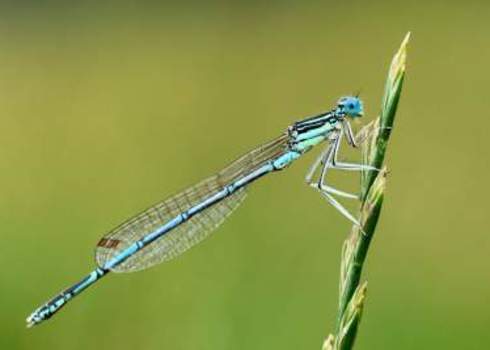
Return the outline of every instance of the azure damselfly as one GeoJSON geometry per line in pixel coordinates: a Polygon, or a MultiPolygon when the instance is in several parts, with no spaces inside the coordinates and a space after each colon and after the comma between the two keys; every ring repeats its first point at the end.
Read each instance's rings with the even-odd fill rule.
{"type": "Polygon", "coordinates": [[[325,183],[326,172],[330,169],[358,171],[365,170],[377,170],[367,165],[339,162],[337,158],[343,134],[350,146],[358,147],[349,120],[363,116],[363,102],[357,97],[347,96],[341,98],[333,110],[293,123],[280,137],[260,146],[239,158],[218,173],[191,187],[153,206],[109,232],[97,243],[96,254],[97,268],[80,281],[60,293],[32,313],[27,319],[28,326],[36,325],[48,319],[63,307],[70,300],[110,272],[128,272],[141,270],[176,257],[208,236],[246,197],[246,186],[265,175],[285,168],[316,145],[326,142],[327,146],[310,169],[306,177],[308,183],[320,191],[327,201],[331,204],[353,223],[359,225],[357,220],[334,196],[357,199],[356,195],[339,190],[325,183]],[[318,179],[312,179],[320,168],[318,179]]]}

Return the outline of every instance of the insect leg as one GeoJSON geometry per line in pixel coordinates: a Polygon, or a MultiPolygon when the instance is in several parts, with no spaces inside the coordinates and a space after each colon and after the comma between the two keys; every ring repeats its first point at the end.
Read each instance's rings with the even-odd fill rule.
{"type": "Polygon", "coordinates": [[[306,178],[309,185],[314,188],[333,194],[343,197],[351,199],[358,199],[360,198],[356,195],[339,190],[326,184],[325,180],[328,169],[332,168],[332,161],[334,154],[336,148],[341,139],[337,138],[325,150],[316,160],[306,178]],[[312,176],[320,164],[323,164],[321,171],[318,181],[311,181],[312,176]]]}
{"type": "Polygon", "coordinates": [[[360,227],[359,221],[340,203],[332,196],[335,195],[351,199],[358,199],[360,198],[356,195],[339,190],[327,185],[325,182],[326,175],[329,169],[332,168],[332,161],[334,157],[334,153],[338,150],[338,145],[341,140],[340,136],[334,140],[332,144],[327,147],[317,159],[308,173],[306,178],[309,185],[318,190],[327,201],[345,217],[354,224],[360,227]],[[321,164],[323,165],[318,181],[311,181],[314,173],[321,164]]]}
{"type": "Polygon", "coordinates": [[[336,209],[345,217],[350,221],[357,226],[361,227],[361,225],[357,219],[341,204],[329,193],[326,191],[320,191],[324,198],[336,209]]]}
{"type": "Polygon", "coordinates": [[[312,185],[312,178],[314,174],[320,165],[320,164],[324,164],[329,152],[333,151],[332,150],[332,145],[328,145],[321,153],[317,158],[310,168],[305,178],[305,180],[308,184],[312,185]]]}
{"type": "MultiPolygon", "coordinates": [[[[344,162],[340,162],[337,160],[341,142],[342,134],[341,132],[338,138],[338,142],[335,142],[335,147],[333,151],[333,155],[331,163],[331,167],[332,169],[352,171],[370,171],[368,170],[377,171],[381,170],[372,166],[363,164],[344,162]]],[[[352,134],[352,131],[349,124],[346,122],[344,124],[348,131],[345,131],[348,143],[354,147],[357,147],[357,145],[352,134]]]]}

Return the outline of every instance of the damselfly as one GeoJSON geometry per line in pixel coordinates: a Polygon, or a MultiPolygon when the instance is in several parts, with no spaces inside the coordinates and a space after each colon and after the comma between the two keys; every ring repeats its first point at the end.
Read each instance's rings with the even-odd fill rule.
{"type": "Polygon", "coordinates": [[[82,280],[60,293],[32,313],[27,319],[28,326],[36,325],[49,318],[64,306],[70,300],[110,272],[128,272],[141,270],[176,257],[208,236],[244,199],[246,195],[245,189],[249,184],[265,175],[285,168],[316,145],[327,142],[327,146],[313,165],[306,178],[307,182],[320,191],[327,201],[331,204],[353,223],[359,225],[355,217],[338,202],[334,196],[357,199],[356,195],[341,191],[326,184],[325,177],[329,169],[336,169],[356,171],[376,169],[366,165],[352,163],[338,162],[337,157],[343,134],[351,146],[358,147],[348,119],[362,117],[363,109],[361,100],[357,97],[346,96],[340,99],[333,110],[294,123],[282,135],[242,156],[221,171],[196,185],[155,205],[111,231],[98,242],[96,250],[96,262],[98,267],[82,280]],[[320,168],[318,179],[312,179],[320,168]]]}

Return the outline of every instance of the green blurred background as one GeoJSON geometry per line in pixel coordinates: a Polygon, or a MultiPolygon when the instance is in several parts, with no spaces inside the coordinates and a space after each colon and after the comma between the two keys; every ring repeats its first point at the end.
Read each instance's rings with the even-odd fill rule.
{"type": "MultiPolygon", "coordinates": [[[[0,264],[0,349],[319,349],[325,336],[333,329],[336,315],[340,249],[350,224],[304,184],[304,175],[315,154],[310,154],[283,173],[271,176],[252,186],[246,202],[209,240],[174,261],[136,274],[113,275],[85,293],[53,319],[39,327],[27,330],[23,320],[34,308],[94,268],[93,247],[101,235],[125,219],[157,201],[209,175],[243,152],[278,135],[293,120],[329,109],[339,96],[361,89],[367,113],[364,123],[376,116],[389,62],[408,29],[413,33],[408,55],[408,73],[387,161],[391,169],[383,215],[365,268],[370,290],[356,349],[483,349],[489,347],[490,297],[488,206],[488,131],[490,35],[488,2],[423,2],[300,1],[177,2],[159,5],[137,2],[82,3],[25,1],[0,3],[0,264]]],[[[338,186],[353,189],[355,176],[336,177],[338,186]]]]}

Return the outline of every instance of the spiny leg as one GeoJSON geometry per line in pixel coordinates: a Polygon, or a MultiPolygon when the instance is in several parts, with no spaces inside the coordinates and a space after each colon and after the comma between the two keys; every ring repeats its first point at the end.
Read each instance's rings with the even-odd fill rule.
{"type": "MultiPolygon", "coordinates": [[[[369,165],[354,163],[344,162],[340,162],[337,160],[343,134],[344,133],[340,133],[338,139],[334,142],[335,146],[333,152],[333,156],[331,162],[331,168],[339,170],[354,171],[367,171],[371,170],[374,171],[379,171],[379,169],[369,165]]],[[[345,121],[344,126],[344,132],[346,135],[347,141],[350,145],[354,147],[359,147],[353,135],[352,130],[349,123],[345,121]]]]}
{"type": "Polygon", "coordinates": [[[318,189],[322,189],[331,193],[348,198],[357,199],[358,196],[342,191],[336,189],[332,187],[328,186],[323,183],[325,178],[326,172],[328,168],[327,164],[331,164],[332,155],[335,145],[332,143],[325,148],[315,161],[308,172],[305,178],[307,184],[314,188],[318,189]],[[317,170],[320,165],[322,166],[321,172],[318,181],[312,181],[313,176],[317,170]]]}
{"type": "MultiPolygon", "coordinates": [[[[342,191],[329,186],[324,183],[325,178],[324,177],[322,183],[317,184],[316,183],[314,187],[318,189],[325,199],[336,209],[345,217],[354,224],[362,229],[360,222],[336,199],[333,196],[333,194],[343,197],[351,199],[359,199],[359,196],[342,191]]],[[[324,176],[330,166],[331,168],[331,163],[330,162],[325,163],[325,167],[324,176]]]]}
{"type": "Polygon", "coordinates": [[[325,169],[322,169],[323,179],[325,176],[326,170],[325,165],[330,158],[331,160],[331,154],[333,151],[334,144],[330,144],[325,148],[317,158],[311,167],[307,174],[305,178],[307,184],[316,189],[321,190],[343,197],[351,199],[358,199],[358,196],[356,195],[339,190],[324,184],[321,181],[321,175],[318,181],[312,181],[312,177],[317,170],[320,165],[325,169]]]}
{"type": "Polygon", "coordinates": [[[338,139],[337,137],[329,147],[329,149],[324,158],[322,162],[322,166],[319,178],[317,184],[317,186],[320,190],[324,183],[325,177],[327,173],[328,168],[331,163],[333,158],[335,157],[335,151],[337,147],[338,139]]]}
{"type": "Polygon", "coordinates": [[[307,176],[307,180],[310,185],[311,186],[319,190],[325,199],[346,218],[354,224],[360,227],[359,221],[339,202],[332,196],[335,195],[351,199],[359,199],[359,196],[336,189],[330,186],[325,183],[326,174],[330,168],[333,168],[332,163],[336,153],[338,150],[341,139],[341,134],[339,134],[337,138],[333,140],[333,141],[315,162],[307,176]],[[315,182],[311,182],[312,175],[321,163],[323,166],[318,181],[315,182]]]}
{"type": "Polygon", "coordinates": [[[328,169],[331,168],[331,163],[333,158],[333,154],[337,143],[337,138],[331,144],[327,146],[323,152],[319,155],[311,167],[305,178],[306,182],[312,187],[322,191],[322,190],[327,192],[333,194],[346,198],[353,199],[360,199],[357,195],[342,191],[332,187],[325,184],[325,177],[328,169]],[[312,178],[315,173],[320,165],[322,165],[322,168],[318,180],[312,181],[312,178]]]}
{"type": "Polygon", "coordinates": [[[309,185],[319,190],[325,199],[345,217],[355,225],[361,227],[360,223],[333,195],[351,199],[359,199],[359,196],[336,189],[326,184],[325,178],[329,169],[345,170],[350,171],[378,171],[380,170],[369,165],[353,163],[341,162],[337,160],[343,134],[345,133],[348,143],[354,147],[358,147],[358,142],[355,138],[349,123],[345,121],[343,131],[339,133],[333,141],[321,154],[316,160],[307,175],[306,179],[309,185]],[[321,164],[323,165],[321,171],[318,181],[311,182],[311,180],[315,172],[321,164]]]}
{"type": "Polygon", "coordinates": [[[314,174],[320,165],[320,164],[324,164],[324,160],[328,155],[329,152],[332,152],[332,145],[328,145],[320,154],[310,168],[305,178],[305,181],[310,185],[312,185],[312,181],[311,181],[314,174]]]}
{"type": "Polygon", "coordinates": [[[320,184],[320,187],[318,187],[318,184],[314,183],[309,185],[310,186],[325,192],[339,196],[345,198],[358,200],[359,196],[354,194],[342,191],[328,185],[324,184],[320,184]]]}
{"type": "Polygon", "coordinates": [[[340,162],[336,161],[331,163],[331,167],[332,169],[349,171],[381,171],[378,168],[368,165],[354,163],[340,162]]]}
{"type": "Polygon", "coordinates": [[[331,162],[333,158],[333,155],[336,144],[339,140],[335,139],[317,159],[313,165],[307,176],[307,181],[309,185],[318,190],[327,201],[351,222],[359,226],[359,222],[355,218],[348,210],[333,197],[334,194],[343,197],[351,199],[358,199],[360,198],[356,195],[339,190],[325,184],[325,178],[328,171],[331,166],[331,162]],[[320,165],[321,163],[323,166],[318,181],[311,181],[312,176],[320,165]]]}
{"type": "Polygon", "coordinates": [[[345,198],[354,199],[360,199],[357,195],[342,191],[330,186],[325,183],[325,178],[328,170],[331,166],[333,160],[335,156],[336,149],[338,149],[338,145],[340,142],[340,136],[336,139],[335,139],[328,149],[328,154],[326,151],[322,162],[323,166],[317,183],[311,184],[310,185],[328,193],[337,195],[345,198]]]}
{"type": "MultiPolygon", "coordinates": [[[[313,176],[320,165],[320,164],[324,165],[322,167],[321,174],[317,183],[319,188],[320,184],[324,182],[325,177],[327,168],[326,164],[330,162],[330,167],[333,168],[343,170],[369,170],[374,168],[368,166],[364,166],[360,164],[342,163],[337,161],[339,149],[341,143],[342,133],[339,133],[335,139],[324,150],[317,158],[310,168],[305,178],[307,183],[313,186],[312,180],[313,176]]],[[[350,126],[347,122],[346,124],[349,131],[347,138],[349,143],[355,147],[357,147],[356,143],[352,134],[352,129],[351,131],[350,126]]]]}
{"type": "Polygon", "coordinates": [[[347,141],[352,147],[357,148],[359,147],[359,144],[354,135],[352,128],[350,124],[347,120],[344,119],[342,123],[343,128],[342,126],[343,133],[341,133],[341,135],[344,134],[346,135],[347,141]]]}
{"type": "Polygon", "coordinates": [[[341,204],[332,196],[329,192],[321,190],[321,193],[327,201],[345,217],[358,227],[362,227],[359,221],[341,204]]]}

